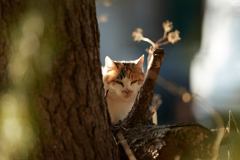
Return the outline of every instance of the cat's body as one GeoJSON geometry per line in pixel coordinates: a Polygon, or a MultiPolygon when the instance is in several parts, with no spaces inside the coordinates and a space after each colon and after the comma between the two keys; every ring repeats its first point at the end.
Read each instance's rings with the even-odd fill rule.
{"type": "Polygon", "coordinates": [[[135,61],[113,61],[108,57],[106,57],[105,62],[105,66],[103,69],[103,79],[105,91],[108,91],[107,98],[106,98],[108,106],[108,108],[111,119],[112,124],[116,124],[119,120],[123,120],[127,115],[130,111],[136,98],[136,97],[144,79],[143,66],[144,55],[137,60],[135,61]]]}

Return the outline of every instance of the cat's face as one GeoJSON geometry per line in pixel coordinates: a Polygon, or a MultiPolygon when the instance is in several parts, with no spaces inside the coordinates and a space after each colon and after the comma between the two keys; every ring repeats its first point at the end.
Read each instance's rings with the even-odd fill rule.
{"type": "Polygon", "coordinates": [[[106,57],[105,62],[105,66],[103,70],[103,78],[104,86],[106,90],[109,90],[109,93],[112,98],[119,98],[125,100],[135,99],[144,79],[143,67],[144,55],[137,60],[133,61],[113,61],[108,57],[106,57]]]}

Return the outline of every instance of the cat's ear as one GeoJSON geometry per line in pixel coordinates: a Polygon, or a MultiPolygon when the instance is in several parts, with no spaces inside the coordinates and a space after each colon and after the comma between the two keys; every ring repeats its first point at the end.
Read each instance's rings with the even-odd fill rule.
{"type": "Polygon", "coordinates": [[[144,55],[142,55],[139,59],[135,60],[135,64],[136,63],[134,66],[134,67],[142,69],[144,60],[144,55]]]}
{"type": "Polygon", "coordinates": [[[105,67],[107,67],[109,69],[115,69],[116,67],[115,63],[107,56],[106,55],[105,62],[105,67]]]}

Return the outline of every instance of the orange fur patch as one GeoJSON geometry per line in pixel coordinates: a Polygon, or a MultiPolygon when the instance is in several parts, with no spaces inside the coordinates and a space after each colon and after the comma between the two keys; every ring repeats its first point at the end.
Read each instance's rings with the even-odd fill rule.
{"type": "Polygon", "coordinates": [[[108,84],[112,83],[113,85],[117,82],[114,82],[114,81],[118,75],[118,74],[122,69],[124,65],[122,64],[116,69],[108,70],[106,75],[103,77],[103,81],[107,82],[107,84],[108,84]]]}
{"type": "Polygon", "coordinates": [[[144,79],[144,75],[142,71],[143,70],[139,68],[135,68],[134,66],[128,69],[123,65],[125,64],[119,64],[117,68],[110,70],[108,70],[106,75],[104,75],[103,80],[105,82],[108,84],[116,85],[114,84],[116,84],[115,80],[120,72],[123,71],[125,72],[127,77],[132,81],[137,80],[137,82],[140,86],[141,85],[144,79]]]}

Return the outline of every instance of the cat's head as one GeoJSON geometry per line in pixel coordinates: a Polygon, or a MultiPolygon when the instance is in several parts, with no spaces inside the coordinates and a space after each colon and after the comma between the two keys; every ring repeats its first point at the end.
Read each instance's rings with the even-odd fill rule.
{"type": "Polygon", "coordinates": [[[135,99],[144,79],[143,67],[144,55],[138,59],[134,61],[115,61],[111,60],[108,56],[105,59],[105,65],[103,69],[103,78],[104,86],[106,90],[109,90],[110,96],[117,98],[125,99],[126,100],[134,98],[135,99]]]}

